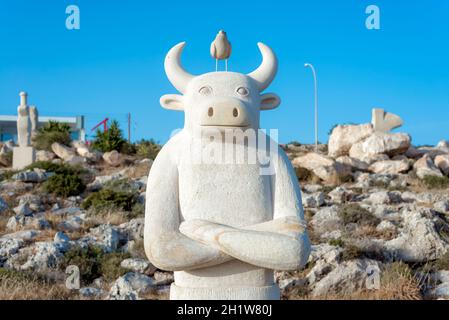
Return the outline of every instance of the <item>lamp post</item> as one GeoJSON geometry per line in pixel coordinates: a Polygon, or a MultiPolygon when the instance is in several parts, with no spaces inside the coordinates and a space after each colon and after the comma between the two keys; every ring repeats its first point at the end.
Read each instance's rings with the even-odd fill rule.
{"type": "Polygon", "coordinates": [[[305,68],[310,67],[312,71],[314,79],[314,96],[315,116],[315,152],[318,152],[318,104],[317,85],[317,78],[315,69],[313,65],[309,63],[306,63],[304,66],[305,68]]]}

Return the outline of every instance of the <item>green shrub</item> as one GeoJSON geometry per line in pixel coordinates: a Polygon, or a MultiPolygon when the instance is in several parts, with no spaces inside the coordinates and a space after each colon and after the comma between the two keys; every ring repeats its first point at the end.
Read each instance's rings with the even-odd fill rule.
{"type": "Polygon", "coordinates": [[[344,224],[355,223],[362,225],[368,225],[375,226],[381,221],[366,209],[355,203],[345,204],[339,208],[338,213],[344,224]]]}
{"type": "Polygon", "coordinates": [[[341,238],[337,238],[339,239],[332,239],[328,241],[329,245],[341,247],[344,247],[345,243],[341,238]]]}
{"type": "Polygon", "coordinates": [[[427,188],[432,189],[444,189],[449,188],[449,178],[447,177],[429,176],[425,176],[422,180],[422,181],[427,188]]]}
{"type": "Polygon", "coordinates": [[[74,265],[78,267],[80,271],[80,276],[82,284],[89,284],[99,277],[103,277],[107,281],[112,281],[126,273],[126,270],[120,266],[120,265],[123,260],[131,257],[130,253],[105,253],[98,247],[90,245],[86,248],[78,248],[80,247],[73,248],[66,252],[60,266],[64,270],[67,266],[74,265]]]}
{"type": "Polygon", "coordinates": [[[104,152],[109,152],[114,150],[121,151],[126,141],[123,137],[123,134],[119,126],[119,123],[115,120],[113,120],[108,130],[104,132],[99,129],[96,132],[96,136],[92,144],[92,148],[104,152]]]}
{"type": "Polygon", "coordinates": [[[161,149],[161,146],[158,144],[152,139],[148,140],[143,140],[139,141],[136,145],[136,153],[139,158],[148,158],[154,160],[161,149]]]}
{"type": "Polygon", "coordinates": [[[43,187],[46,192],[54,194],[58,196],[66,197],[79,195],[84,191],[86,187],[84,183],[81,178],[77,175],[73,174],[56,174],[51,176],[48,180],[43,183],[43,187]]]}
{"type": "Polygon", "coordinates": [[[82,174],[85,170],[80,166],[73,166],[65,164],[59,164],[53,163],[49,161],[39,161],[32,164],[25,168],[25,170],[33,170],[36,168],[45,170],[47,172],[52,172],[56,174],[67,175],[77,175],[82,174]]]}
{"type": "Polygon", "coordinates": [[[39,129],[37,135],[34,137],[33,142],[34,145],[37,149],[42,150],[52,151],[51,146],[54,142],[69,146],[72,140],[70,134],[70,127],[66,124],[61,123],[52,121],[50,121],[43,127],[39,129]]]}
{"type": "Polygon", "coordinates": [[[93,193],[83,202],[82,207],[84,209],[92,209],[97,211],[105,209],[116,208],[121,209],[125,211],[131,211],[133,207],[136,203],[136,197],[133,193],[116,191],[106,188],[94,193],[93,193]]]}

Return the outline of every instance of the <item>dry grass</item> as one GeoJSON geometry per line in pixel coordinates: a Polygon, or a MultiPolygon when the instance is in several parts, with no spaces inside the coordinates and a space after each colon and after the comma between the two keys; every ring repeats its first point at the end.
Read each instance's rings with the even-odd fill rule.
{"type": "Polygon", "coordinates": [[[69,290],[62,284],[52,284],[44,280],[38,278],[32,275],[13,271],[7,271],[3,269],[0,269],[0,300],[63,300],[76,299],[77,295],[69,290]]]}
{"type": "Polygon", "coordinates": [[[396,231],[394,230],[384,230],[380,231],[376,229],[377,228],[371,225],[365,225],[357,228],[351,235],[352,237],[360,239],[373,238],[380,239],[388,241],[393,239],[397,237],[398,236],[396,231]]]}

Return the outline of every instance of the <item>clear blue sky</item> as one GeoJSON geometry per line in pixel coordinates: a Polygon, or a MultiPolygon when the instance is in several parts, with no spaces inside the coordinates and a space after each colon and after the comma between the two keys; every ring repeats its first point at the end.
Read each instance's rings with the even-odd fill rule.
{"type": "Polygon", "coordinates": [[[406,123],[401,130],[411,134],[415,144],[434,144],[443,139],[449,139],[449,0],[382,0],[234,1],[157,1],[139,0],[117,1],[89,0],[27,0],[0,0],[0,114],[15,114],[21,89],[29,92],[29,102],[38,106],[41,115],[86,115],[89,128],[104,117],[117,118],[125,126],[126,112],[132,113],[134,138],[153,138],[164,143],[173,129],[183,126],[183,114],[162,109],[158,102],[161,95],[176,92],[164,75],[163,64],[164,56],[171,46],[181,41],[188,42],[182,62],[188,70],[197,74],[214,70],[214,62],[209,55],[209,46],[219,28],[226,30],[234,47],[230,65],[231,71],[248,72],[257,67],[261,59],[256,44],[260,40],[274,48],[280,60],[280,72],[269,90],[280,95],[283,102],[279,109],[262,113],[262,127],[280,129],[280,142],[296,141],[313,142],[313,81],[311,72],[303,67],[304,62],[312,62],[318,71],[320,119],[319,139],[326,142],[328,130],[336,123],[361,123],[370,121],[372,107],[382,107],[401,116],[406,123]],[[365,29],[365,8],[372,3],[381,8],[381,31],[365,29]],[[70,4],[78,5],[81,12],[81,30],[70,31],[65,28],[65,8],[70,4]]]}

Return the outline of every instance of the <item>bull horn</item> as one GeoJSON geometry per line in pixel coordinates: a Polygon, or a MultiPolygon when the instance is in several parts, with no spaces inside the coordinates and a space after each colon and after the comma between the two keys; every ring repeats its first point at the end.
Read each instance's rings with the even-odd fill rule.
{"type": "Polygon", "coordinates": [[[184,93],[190,80],[194,79],[194,76],[185,71],[181,64],[181,55],[184,47],[186,43],[182,42],[173,47],[166,56],[164,65],[166,74],[169,80],[172,84],[179,92],[184,93]]]}
{"type": "Polygon", "coordinates": [[[254,71],[247,75],[255,80],[259,88],[260,92],[264,91],[270,84],[273,80],[277,72],[278,66],[278,61],[276,56],[270,47],[260,42],[259,41],[258,46],[263,58],[261,65],[254,71]]]}

